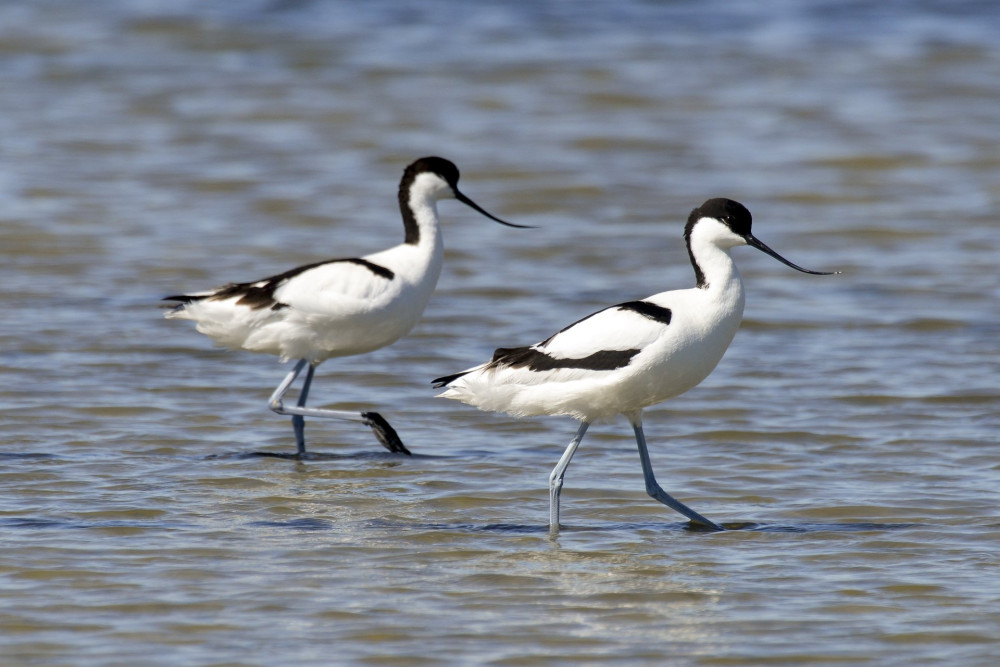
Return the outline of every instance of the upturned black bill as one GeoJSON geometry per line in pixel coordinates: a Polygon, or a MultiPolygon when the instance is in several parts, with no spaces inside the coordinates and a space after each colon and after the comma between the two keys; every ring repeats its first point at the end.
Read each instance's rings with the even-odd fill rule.
{"type": "Polygon", "coordinates": [[[816,275],[833,275],[840,272],[821,272],[809,270],[799,266],[789,261],[750,234],[746,235],[747,244],[758,249],[790,267],[804,273],[816,275]]]}
{"type": "Polygon", "coordinates": [[[489,213],[459,191],[455,190],[455,195],[456,199],[485,216],[499,223],[510,227],[521,228],[535,228],[531,226],[521,225],[507,222],[489,213]]]}

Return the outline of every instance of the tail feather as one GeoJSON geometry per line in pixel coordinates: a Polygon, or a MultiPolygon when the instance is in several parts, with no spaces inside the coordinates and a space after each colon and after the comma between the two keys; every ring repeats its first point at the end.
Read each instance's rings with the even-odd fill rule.
{"type": "Polygon", "coordinates": [[[177,305],[189,303],[203,299],[205,297],[202,295],[174,295],[161,298],[162,301],[173,301],[180,303],[177,305]]]}
{"type": "Polygon", "coordinates": [[[456,380],[474,371],[495,368],[503,366],[510,366],[527,365],[526,358],[530,358],[536,351],[534,347],[521,347],[517,348],[496,348],[491,361],[476,367],[454,374],[438,378],[432,381],[432,387],[437,388],[445,387],[456,380]]]}
{"type": "Polygon", "coordinates": [[[191,295],[183,294],[185,295],[174,295],[162,298],[162,301],[174,303],[163,304],[162,307],[168,310],[163,315],[168,318],[185,317],[184,311],[189,304],[200,301],[206,297],[197,294],[191,295]]]}
{"type": "Polygon", "coordinates": [[[431,381],[433,388],[440,388],[448,386],[452,382],[466,375],[471,371],[467,370],[458,373],[437,378],[431,381]]]}

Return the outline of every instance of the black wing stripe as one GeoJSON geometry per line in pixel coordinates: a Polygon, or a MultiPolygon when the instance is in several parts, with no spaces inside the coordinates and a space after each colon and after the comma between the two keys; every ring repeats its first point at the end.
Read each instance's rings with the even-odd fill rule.
{"type": "Polygon", "coordinates": [[[288,271],[257,281],[246,283],[233,283],[220,288],[213,293],[205,295],[180,295],[168,297],[164,299],[186,303],[205,299],[222,300],[239,297],[237,304],[249,307],[254,310],[267,308],[279,310],[290,306],[274,299],[274,292],[287,281],[309,270],[328,264],[343,262],[352,263],[366,268],[375,275],[390,281],[396,276],[390,269],[361,258],[343,258],[317,262],[297,267],[288,271]]]}
{"type": "MultiPolygon", "coordinates": [[[[546,371],[564,368],[603,371],[615,370],[627,366],[635,355],[639,353],[640,349],[618,350],[602,350],[580,358],[557,358],[549,355],[538,348],[543,348],[557,336],[602,311],[587,316],[566,327],[536,346],[515,348],[496,348],[489,366],[494,367],[505,366],[515,368],[526,368],[531,371],[546,371]]],[[[640,300],[627,302],[610,307],[633,312],[665,325],[670,323],[672,316],[671,309],[640,300]]],[[[446,376],[433,380],[434,387],[443,387],[469,373],[466,371],[452,375],[446,376]]]]}
{"type": "Polygon", "coordinates": [[[670,309],[648,302],[639,300],[622,303],[615,307],[621,310],[630,310],[650,319],[666,325],[671,322],[672,313],[670,309]]]}
{"type": "Polygon", "coordinates": [[[546,371],[560,369],[579,369],[601,371],[608,371],[627,366],[635,355],[639,353],[640,349],[618,350],[602,350],[580,358],[555,358],[533,347],[501,348],[495,351],[491,366],[525,367],[530,371],[546,371]]]}
{"type": "Polygon", "coordinates": [[[392,280],[395,274],[392,270],[364,259],[360,258],[349,258],[347,259],[333,261],[343,261],[353,263],[364,267],[368,269],[374,274],[387,280],[392,280]]]}

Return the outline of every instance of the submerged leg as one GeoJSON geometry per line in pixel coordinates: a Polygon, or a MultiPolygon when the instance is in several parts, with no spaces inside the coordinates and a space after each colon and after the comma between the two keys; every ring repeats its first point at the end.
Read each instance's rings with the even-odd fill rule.
{"type": "Polygon", "coordinates": [[[550,501],[550,512],[549,527],[552,534],[558,533],[560,513],[560,496],[566,470],[585,434],[590,424],[584,421],[580,426],[575,436],[566,449],[550,475],[549,481],[550,501]]]}
{"type": "Polygon", "coordinates": [[[304,417],[329,418],[359,422],[370,427],[381,444],[391,452],[409,454],[409,450],[404,446],[396,432],[382,416],[374,412],[358,412],[312,408],[305,407],[315,369],[315,364],[309,364],[306,359],[301,359],[293,368],[275,390],[269,400],[269,408],[278,414],[291,415],[293,423],[299,455],[305,454],[304,425],[304,417]],[[296,407],[286,407],[281,399],[299,374],[308,364],[308,370],[296,407]]]}
{"type": "MultiPolygon", "coordinates": [[[[306,453],[304,434],[305,421],[303,416],[297,414],[292,416],[292,422],[296,440],[297,449],[297,453],[300,457],[306,453]]],[[[307,369],[307,373],[300,391],[296,407],[303,408],[306,403],[314,374],[315,366],[310,364],[307,369]]]]}
{"type": "Polygon", "coordinates": [[[671,496],[660,487],[655,478],[649,457],[642,427],[640,415],[628,416],[634,430],[645,480],[646,492],[653,498],[687,517],[693,522],[721,532],[724,528],[699,514],[671,496]]]}

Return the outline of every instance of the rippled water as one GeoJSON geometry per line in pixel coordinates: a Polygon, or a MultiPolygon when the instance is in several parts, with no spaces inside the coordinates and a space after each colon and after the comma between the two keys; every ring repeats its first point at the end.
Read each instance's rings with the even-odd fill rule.
{"type": "Polygon", "coordinates": [[[3,256],[0,415],[0,653],[4,665],[528,664],[545,663],[748,664],[993,664],[1000,627],[1000,458],[998,207],[1000,200],[1000,11],[988,2],[566,3],[274,3],[122,2],[0,4],[0,250],[3,256]],[[624,421],[593,427],[566,478],[561,536],[547,537],[547,475],[576,427],[565,419],[515,421],[435,399],[428,380],[485,359],[496,346],[532,343],[601,306],[693,283],[680,235],[686,212],[711,195],[737,198],[755,213],[755,234],[795,263],[844,273],[828,278],[801,275],[748,248],[734,251],[749,288],[746,320],[725,360],[701,387],[646,414],[653,463],[665,488],[732,531],[704,534],[645,496],[634,444],[624,421]],[[404,164],[424,154],[444,154],[463,169],[463,190],[492,212],[538,230],[499,228],[451,201],[441,205],[448,256],[438,292],[414,333],[388,349],[320,367],[312,403],[382,410],[416,454],[412,459],[382,453],[366,429],[315,420],[306,427],[317,460],[251,457],[294,450],[290,425],[264,405],[285,370],[274,359],[219,351],[187,325],[160,319],[160,296],[275,273],[308,261],[369,252],[402,239],[394,192],[404,164]]]}

